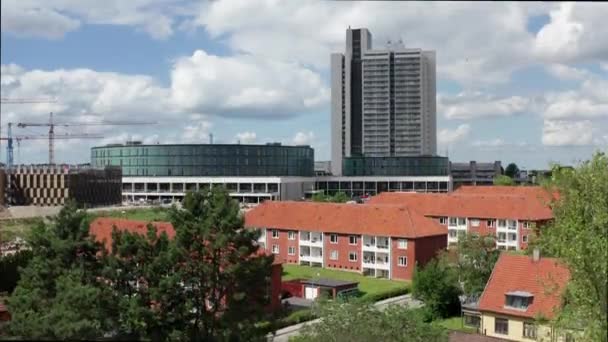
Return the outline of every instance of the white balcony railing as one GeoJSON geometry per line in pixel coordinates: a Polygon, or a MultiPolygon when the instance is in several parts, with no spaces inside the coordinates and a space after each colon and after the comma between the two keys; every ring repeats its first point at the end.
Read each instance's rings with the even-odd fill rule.
{"type": "Polygon", "coordinates": [[[322,263],[323,261],[323,257],[319,255],[307,255],[301,254],[300,257],[300,261],[311,262],[315,262],[322,263]]]}

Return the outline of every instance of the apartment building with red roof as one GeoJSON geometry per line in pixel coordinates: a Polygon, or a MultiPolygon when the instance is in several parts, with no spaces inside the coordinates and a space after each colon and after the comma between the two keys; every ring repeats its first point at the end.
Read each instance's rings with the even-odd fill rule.
{"type": "MultiPolygon", "coordinates": [[[[126,231],[143,235],[148,233],[147,225],[151,224],[156,227],[158,236],[165,233],[169,239],[173,239],[176,233],[174,228],[170,222],[150,222],[116,218],[98,217],[90,223],[90,234],[99,242],[105,245],[106,249],[111,251],[112,245],[112,232],[114,228],[120,231],[126,231]]],[[[270,283],[268,291],[271,299],[268,308],[270,310],[276,310],[281,307],[281,303],[280,299],[281,291],[282,263],[280,259],[275,257],[272,266],[270,283]]],[[[265,250],[259,249],[260,254],[266,254],[265,250]]]]}
{"type": "Polygon", "coordinates": [[[368,205],[398,205],[405,206],[435,220],[442,225],[448,234],[448,243],[457,243],[459,233],[470,233],[482,235],[495,235],[498,249],[515,250],[526,249],[532,235],[536,234],[539,227],[553,219],[553,214],[549,203],[555,196],[538,187],[462,186],[456,192],[445,194],[390,192],[385,192],[373,197],[368,201],[368,205]]]}
{"type": "MultiPolygon", "coordinates": [[[[518,255],[503,252],[494,267],[493,271],[479,300],[477,309],[480,317],[479,321],[479,331],[485,335],[516,341],[528,341],[532,340],[549,341],[555,341],[559,334],[553,328],[550,323],[556,316],[562,306],[562,298],[571,274],[566,266],[554,258],[543,258],[535,251],[533,256],[518,255]]],[[[465,315],[473,314],[462,310],[465,315]]]]}
{"type": "Polygon", "coordinates": [[[261,230],[260,245],[286,263],[301,264],[357,272],[365,275],[390,279],[411,280],[416,263],[423,266],[440,251],[447,247],[447,232],[444,227],[414,210],[405,206],[368,205],[304,202],[279,202],[268,201],[245,213],[245,227],[261,230]]]}

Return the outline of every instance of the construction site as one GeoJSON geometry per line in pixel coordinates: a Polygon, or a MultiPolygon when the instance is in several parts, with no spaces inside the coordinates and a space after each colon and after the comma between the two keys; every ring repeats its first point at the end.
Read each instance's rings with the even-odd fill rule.
{"type": "MultiPolygon", "coordinates": [[[[74,201],[79,207],[95,207],[116,205],[121,203],[122,179],[122,171],[120,167],[107,166],[91,167],[88,163],[78,164],[67,164],[56,160],[55,153],[55,141],[73,139],[100,139],[103,135],[82,133],[83,126],[114,126],[152,124],[147,122],[109,121],[103,120],[92,122],[67,122],[57,121],[51,111],[47,122],[9,122],[5,124],[7,135],[0,137],[0,150],[6,143],[6,163],[0,165],[0,217],[4,208],[8,206],[62,206],[69,200],[74,201]],[[48,140],[48,163],[26,165],[22,164],[16,165],[14,161],[14,150],[19,147],[21,143],[34,140],[48,140]],[[49,131],[42,133],[29,131],[25,134],[14,134],[14,130],[26,129],[27,128],[42,128],[49,131]],[[67,132],[57,132],[56,128],[61,128],[67,132]],[[69,131],[71,127],[76,133],[69,131]]],[[[1,98],[2,105],[21,105],[45,103],[55,103],[56,99],[15,99],[1,98]]],[[[0,117],[0,129],[2,124],[0,117]]]]}

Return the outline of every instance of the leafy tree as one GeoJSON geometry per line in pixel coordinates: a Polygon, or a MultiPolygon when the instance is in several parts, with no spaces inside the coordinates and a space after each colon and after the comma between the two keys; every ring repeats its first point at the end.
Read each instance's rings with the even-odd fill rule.
{"type": "Polygon", "coordinates": [[[369,305],[358,303],[336,303],[321,308],[321,321],[315,324],[304,327],[299,335],[289,340],[294,342],[335,341],[350,341],[354,342],[381,341],[391,342],[406,341],[448,341],[447,334],[441,327],[423,322],[422,317],[414,311],[402,306],[392,305],[382,311],[369,305]]]}
{"type": "Polygon", "coordinates": [[[493,180],[493,184],[495,185],[510,186],[515,185],[515,184],[514,180],[510,177],[505,175],[498,175],[500,176],[496,176],[493,180]]]}
{"type": "Polygon", "coordinates": [[[495,236],[478,236],[471,234],[463,234],[459,237],[457,250],[458,256],[457,268],[460,280],[463,284],[464,294],[468,296],[479,294],[483,291],[501,252],[496,247],[495,236]]]}
{"type": "Polygon", "coordinates": [[[324,202],[343,203],[347,202],[351,199],[343,192],[338,192],[333,196],[320,193],[313,194],[312,201],[317,202],[324,202]]]}
{"type": "Polygon", "coordinates": [[[314,202],[328,202],[328,200],[329,196],[323,193],[315,193],[314,195],[313,193],[312,200],[314,202]]]}
{"type": "Polygon", "coordinates": [[[269,294],[263,289],[268,289],[273,256],[251,256],[258,252],[258,247],[254,242],[259,236],[259,232],[243,228],[243,219],[239,212],[238,203],[229,197],[225,189],[215,187],[209,192],[188,193],[183,202],[183,210],[173,209],[170,214],[176,233],[175,242],[170,261],[177,266],[174,271],[175,276],[160,283],[162,300],[160,304],[168,317],[176,317],[175,329],[184,333],[181,337],[190,340],[253,340],[262,338],[254,325],[264,317],[264,308],[269,299],[269,294]],[[179,278],[179,284],[174,280],[179,278]]]}
{"type": "Polygon", "coordinates": [[[43,338],[58,339],[91,339],[100,337],[108,330],[109,318],[104,312],[104,308],[109,306],[106,285],[99,280],[101,265],[98,255],[102,247],[88,236],[89,226],[85,212],[77,210],[73,203],[68,203],[49,227],[40,224],[34,228],[28,240],[32,255],[30,262],[21,271],[19,282],[8,302],[8,307],[12,317],[9,328],[11,334],[25,338],[39,339],[43,338]]]}
{"type": "Polygon", "coordinates": [[[564,261],[570,270],[571,277],[568,287],[565,306],[558,323],[564,327],[577,326],[584,328],[585,340],[606,341],[608,328],[607,323],[608,265],[606,261],[608,256],[608,157],[602,153],[596,153],[592,159],[583,163],[575,169],[553,167],[551,185],[558,189],[560,197],[553,205],[554,217],[553,223],[541,232],[538,242],[544,254],[557,257],[564,261]]]}
{"type": "Polygon", "coordinates": [[[512,179],[516,177],[520,171],[518,167],[515,163],[510,163],[505,170],[504,174],[510,178],[512,179]]]}
{"type": "Polygon", "coordinates": [[[413,283],[412,292],[415,297],[423,301],[430,312],[433,318],[444,318],[458,313],[460,308],[460,303],[459,299],[460,291],[457,270],[449,265],[449,263],[445,255],[440,255],[429,262],[424,268],[420,269],[416,267],[413,278],[413,283]]]}

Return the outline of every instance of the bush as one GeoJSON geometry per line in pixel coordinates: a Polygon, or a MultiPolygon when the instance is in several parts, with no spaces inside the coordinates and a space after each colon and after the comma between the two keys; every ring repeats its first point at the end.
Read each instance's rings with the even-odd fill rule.
{"type": "Polygon", "coordinates": [[[379,293],[372,294],[361,297],[360,301],[364,303],[375,303],[375,302],[394,297],[407,294],[411,292],[409,287],[405,287],[403,288],[398,288],[383,292],[379,293]]]}

